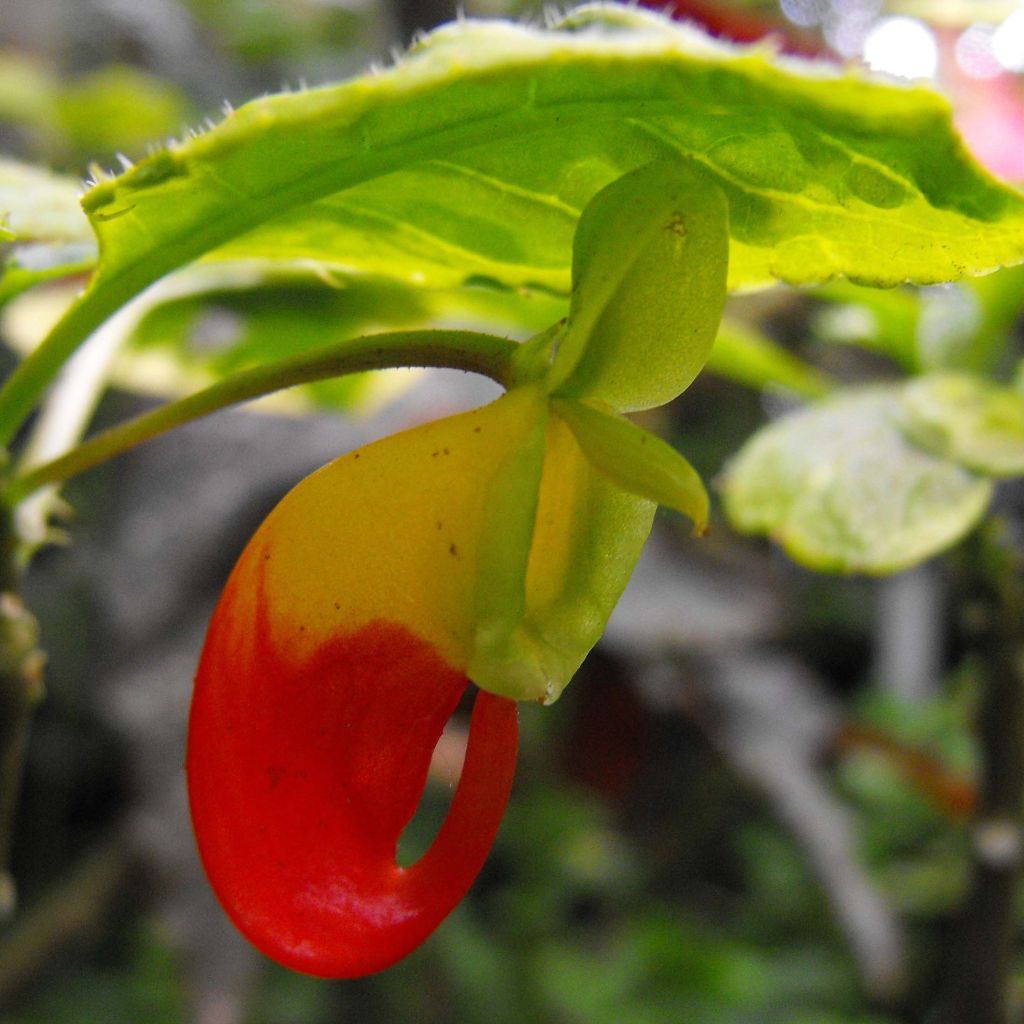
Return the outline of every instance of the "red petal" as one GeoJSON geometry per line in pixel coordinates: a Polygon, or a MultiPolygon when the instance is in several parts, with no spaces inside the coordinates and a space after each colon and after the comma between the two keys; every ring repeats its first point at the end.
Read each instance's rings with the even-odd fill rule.
{"type": "Polygon", "coordinates": [[[289,967],[325,977],[354,977],[384,969],[418,946],[465,895],[492,846],[510,792],[517,750],[516,703],[481,691],[475,700],[465,767],[447,818],[431,849],[410,869],[395,864],[395,847],[422,794],[433,748],[467,684],[466,676],[445,664],[431,645],[399,624],[381,621],[332,640],[299,665],[273,648],[263,602],[239,601],[230,583],[212,622],[197,677],[190,721],[188,778],[194,828],[204,865],[221,903],[247,937],[266,954],[289,967]],[[255,607],[255,618],[240,609],[255,607]]]}

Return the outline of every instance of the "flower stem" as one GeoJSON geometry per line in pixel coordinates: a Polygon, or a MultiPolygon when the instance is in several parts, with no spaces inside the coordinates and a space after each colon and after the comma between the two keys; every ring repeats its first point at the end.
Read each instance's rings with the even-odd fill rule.
{"type": "Polygon", "coordinates": [[[85,297],[74,303],[41,344],[18,365],[0,388],[0,447],[7,447],[38,402],[42,394],[83,341],[135,293],[130,287],[109,289],[93,301],[86,301],[85,297]]]}
{"type": "Polygon", "coordinates": [[[486,334],[466,331],[424,330],[363,336],[275,361],[238,373],[192,395],[166,405],[103,432],[68,451],[65,455],[15,476],[7,485],[2,497],[12,506],[43,486],[64,481],[162,433],[223,408],[304,383],[369,370],[410,366],[449,368],[481,373],[506,386],[512,356],[519,346],[517,342],[486,334]]]}

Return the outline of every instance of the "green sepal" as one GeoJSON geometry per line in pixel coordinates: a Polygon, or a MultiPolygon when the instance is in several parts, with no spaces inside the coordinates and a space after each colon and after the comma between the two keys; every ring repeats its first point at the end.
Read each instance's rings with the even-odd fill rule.
{"type": "MultiPolygon", "coordinates": [[[[535,697],[546,705],[555,702],[603,634],[612,613],[628,583],[652,527],[657,504],[623,490],[598,471],[580,451],[578,456],[579,470],[587,475],[566,528],[571,531],[570,570],[562,577],[560,590],[549,600],[530,599],[534,577],[542,570],[544,557],[535,544],[528,580],[528,612],[516,635],[516,644],[511,650],[535,652],[545,689],[535,697]]],[[[538,517],[545,515],[545,505],[542,499],[538,517]]],[[[558,466],[551,467],[552,475],[562,471],[558,466]]],[[[558,514],[553,501],[550,516],[558,514]]],[[[548,430],[557,429],[554,419],[548,430]]]]}
{"type": "Polygon", "coordinates": [[[474,652],[468,671],[470,678],[481,688],[515,699],[530,699],[539,669],[532,658],[517,660],[508,656],[508,646],[526,614],[526,580],[544,462],[548,404],[538,390],[535,422],[518,446],[512,450],[490,484],[487,496],[476,571],[474,652]]]}
{"type": "Polygon", "coordinates": [[[519,345],[512,359],[509,376],[509,387],[532,383],[547,379],[557,350],[564,334],[566,323],[564,318],[554,323],[519,345]]]}
{"type": "Polygon", "coordinates": [[[693,521],[695,533],[703,533],[707,528],[710,506],[708,494],[699,475],[685,458],[663,440],[611,410],[602,410],[589,403],[556,398],[552,403],[554,411],[567,423],[588,460],[611,481],[628,492],[683,513],[693,521]]]}
{"type": "Polygon", "coordinates": [[[573,242],[573,288],[569,318],[548,379],[552,393],[567,397],[596,399],[624,412],[662,405],[684,391],[708,359],[725,304],[728,258],[728,208],[724,195],[710,178],[683,160],[659,160],[624,175],[595,195],[583,210],[573,242]]]}
{"type": "Polygon", "coordinates": [[[1017,390],[999,386],[979,377],[965,373],[942,373],[925,376],[908,383],[904,390],[904,406],[906,413],[906,432],[914,442],[931,451],[979,473],[995,477],[1012,477],[1024,474],[1024,397],[1017,390]]]}
{"type": "Polygon", "coordinates": [[[508,457],[489,487],[478,554],[474,646],[467,674],[482,689],[517,700],[533,700],[548,704],[557,699],[601,634],[632,572],[650,530],[656,505],[624,491],[593,467],[580,448],[569,426],[557,416],[549,416],[547,402],[539,402],[536,425],[508,457]]]}

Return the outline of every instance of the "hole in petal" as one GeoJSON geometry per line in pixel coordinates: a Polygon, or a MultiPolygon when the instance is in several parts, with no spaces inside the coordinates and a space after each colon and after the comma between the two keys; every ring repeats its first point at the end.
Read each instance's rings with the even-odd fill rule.
{"type": "Polygon", "coordinates": [[[397,848],[396,861],[401,867],[409,867],[421,858],[433,843],[448,813],[461,776],[469,737],[469,720],[477,690],[470,685],[462,698],[458,707],[447,723],[433,751],[424,792],[412,818],[401,834],[397,848]]]}

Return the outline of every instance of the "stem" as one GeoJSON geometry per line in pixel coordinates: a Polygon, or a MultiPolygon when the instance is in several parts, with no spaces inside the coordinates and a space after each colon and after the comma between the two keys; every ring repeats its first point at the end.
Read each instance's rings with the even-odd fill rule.
{"type": "Polygon", "coordinates": [[[84,297],[75,302],[40,345],[17,366],[0,389],[0,447],[8,447],[17,431],[35,406],[41,394],[81,343],[138,290],[127,279],[121,287],[109,287],[95,294],[91,301],[84,297]]]}
{"type": "Polygon", "coordinates": [[[984,665],[984,689],[978,724],[982,761],[977,814],[972,829],[973,861],[971,883],[949,962],[944,1010],[938,1019],[943,1024],[1010,1024],[1009,980],[1016,923],[1015,894],[1024,853],[1021,813],[1024,796],[1024,559],[1001,521],[991,521],[982,529],[976,548],[976,598],[981,612],[976,643],[984,665]]]}
{"type": "Polygon", "coordinates": [[[104,432],[75,447],[65,455],[13,477],[3,497],[11,506],[41,487],[67,479],[160,434],[225,407],[300,384],[367,370],[416,366],[460,369],[483,374],[503,385],[507,384],[511,359],[520,343],[490,335],[466,331],[424,330],[364,336],[278,360],[235,375],[183,399],[168,404],[104,432]]]}
{"type": "Polygon", "coordinates": [[[15,887],[8,868],[12,843],[13,829],[21,783],[22,767],[33,710],[42,695],[42,671],[45,659],[37,646],[38,627],[35,619],[13,592],[5,589],[0,595],[0,919],[11,916],[15,905],[15,887]]]}

